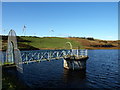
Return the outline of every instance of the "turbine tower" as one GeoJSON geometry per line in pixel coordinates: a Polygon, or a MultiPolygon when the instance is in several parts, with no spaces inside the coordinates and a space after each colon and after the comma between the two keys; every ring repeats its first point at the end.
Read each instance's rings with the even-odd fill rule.
{"type": "Polygon", "coordinates": [[[23,36],[25,36],[26,32],[26,26],[24,24],[23,29],[23,36]]]}

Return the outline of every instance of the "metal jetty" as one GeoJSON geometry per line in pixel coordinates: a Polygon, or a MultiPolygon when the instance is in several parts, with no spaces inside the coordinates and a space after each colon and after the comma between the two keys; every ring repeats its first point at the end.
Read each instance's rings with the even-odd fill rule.
{"type": "Polygon", "coordinates": [[[4,61],[8,63],[8,66],[13,65],[15,65],[17,68],[17,70],[22,72],[23,70],[22,64],[23,66],[23,64],[27,64],[35,62],[41,63],[39,62],[43,61],[47,61],[56,60],[63,59],[64,61],[64,68],[69,69],[76,70],[81,69],[85,69],[86,67],[86,60],[88,59],[87,50],[81,49],[72,49],[72,46],[70,42],[66,42],[70,45],[70,50],[43,50],[27,52],[27,51],[20,52],[20,50],[18,48],[17,43],[16,34],[14,30],[10,30],[9,34],[8,35],[8,47],[6,53],[6,61],[4,61]]]}

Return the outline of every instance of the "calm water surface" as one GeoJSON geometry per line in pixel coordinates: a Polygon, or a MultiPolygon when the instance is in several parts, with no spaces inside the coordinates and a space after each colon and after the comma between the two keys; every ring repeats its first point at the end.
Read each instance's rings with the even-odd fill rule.
{"type": "Polygon", "coordinates": [[[119,73],[120,66],[120,62],[119,64],[120,59],[118,59],[118,50],[89,50],[88,53],[89,58],[87,61],[86,71],[70,71],[63,68],[63,61],[62,59],[58,60],[46,61],[39,63],[35,63],[25,64],[23,65],[24,69],[22,74],[19,77],[25,84],[31,88],[69,88],[113,88],[120,88],[120,71],[119,73]]]}

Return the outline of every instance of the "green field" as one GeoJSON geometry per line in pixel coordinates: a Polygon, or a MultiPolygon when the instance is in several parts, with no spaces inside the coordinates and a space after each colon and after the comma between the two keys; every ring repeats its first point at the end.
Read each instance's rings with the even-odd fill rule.
{"type": "Polygon", "coordinates": [[[41,37],[43,38],[37,37],[20,37],[21,40],[18,40],[19,46],[19,48],[24,48],[24,45],[27,45],[29,48],[29,46],[39,49],[70,49],[70,48],[69,44],[66,44],[66,42],[71,42],[71,43],[74,49],[75,48],[79,48],[77,47],[83,48],[83,46],[79,43],[81,42],[76,42],[76,41],[65,38],[55,37],[41,37]],[[22,40],[24,41],[21,41],[22,40]]]}
{"type": "MultiPolygon", "coordinates": [[[[89,38],[71,37],[73,38],[69,37],[63,37],[65,38],[59,37],[43,37],[27,36],[17,36],[18,46],[19,49],[22,50],[32,50],[47,49],[70,49],[70,48],[69,44],[66,44],[66,42],[71,42],[71,43],[73,47],[73,49],[78,49],[76,48],[83,49],[118,49],[118,42],[117,40],[115,41],[100,40],[98,39],[89,38]]],[[[7,36],[3,36],[2,39],[2,50],[6,50],[7,48],[8,37],[7,36]]]]}

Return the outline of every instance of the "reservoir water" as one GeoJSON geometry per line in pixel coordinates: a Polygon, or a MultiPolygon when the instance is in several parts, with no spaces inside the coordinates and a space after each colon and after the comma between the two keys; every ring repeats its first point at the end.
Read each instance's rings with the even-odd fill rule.
{"type": "Polygon", "coordinates": [[[39,63],[35,63],[25,64],[23,66],[24,69],[22,74],[15,73],[17,72],[13,70],[9,71],[7,75],[9,75],[9,73],[16,74],[17,78],[18,78],[23,81],[21,82],[23,83],[30,88],[108,88],[115,89],[120,88],[120,65],[119,50],[88,50],[88,54],[89,58],[87,61],[86,65],[86,71],[73,71],[67,70],[63,68],[63,60],[61,59],[59,60],[45,61],[39,63]]]}

